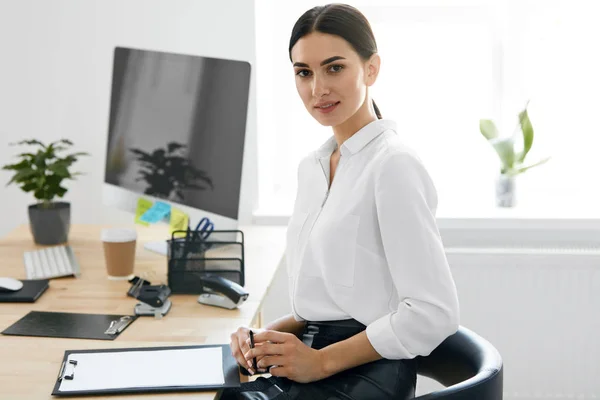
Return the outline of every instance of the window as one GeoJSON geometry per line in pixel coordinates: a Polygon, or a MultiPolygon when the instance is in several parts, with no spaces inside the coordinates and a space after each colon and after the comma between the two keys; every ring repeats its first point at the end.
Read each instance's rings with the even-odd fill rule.
{"type": "Polygon", "coordinates": [[[511,83],[507,89],[506,97],[507,103],[515,103],[516,99],[527,98],[531,99],[532,122],[537,134],[531,156],[532,161],[549,155],[553,158],[533,174],[526,173],[523,180],[537,189],[539,200],[543,201],[542,196],[560,198],[567,207],[598,207],[598,194],[596,189],[600,167],[598,152],[600,145],[600,131],[595,117],[600,109],[600,54],[597,50],[600,46],[600,27],[597,22],[598,8],[595,2],[581,1],[551,1],[540,7],[540,2],[511,0],[509,4],[509,17],[513,22],[507,42],[507,80],[511,83]]]}
{"type": "MultiPolygon", "coordinates": [[[[593,13],[584,2],[549,2],[514,0],[480,1],[350,1],[371,21],[382,59],[380,77],[371,92],[384,117],[397,120],[400,135],[417,151],[434,179],[440,198],[440,211],[445,215],[494,206],[494,184],[499,167],[497,157],[479,132],[479,118],[494,118],[505,135],[511,134],[518,114],[529,99],[529,109],[536,136],[527,160],[533,162],[547,155],[553,156],[550,162],[519,177],[517,192],[520,204],[538,204],[550,198],[557,201],[566,193],[594,193],[585,183],[591,182],[598,167],[593,160],[600,141],[593,115],[600,107],[599,88],[600,54],[592,49],[598,48],[600,28],[593,24],[593,13]]],[[[289,38],[294,22],[307,9],[306,5],[288,1],[257,0],[257,33],[259,162],[259,208],[270,213],[290,214],[295,197],[297,166],[302,157],[315,149],[331,135],[331,129],[321,127],[306,111],[295,90],[293,74],[287,51],[289,38]]]]}

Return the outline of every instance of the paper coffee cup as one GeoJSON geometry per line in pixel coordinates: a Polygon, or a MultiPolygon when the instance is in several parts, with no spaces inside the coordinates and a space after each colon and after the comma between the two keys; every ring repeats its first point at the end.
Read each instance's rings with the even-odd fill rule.
{"type": "Polygon", "coordinates": [[[114,280],[127,280],[133,278],[133,271],[134,267],[137,233],[134,229],[111,228],[102,230],[101,239],[103,243],[104,253],[108,278],[114,280]]]}

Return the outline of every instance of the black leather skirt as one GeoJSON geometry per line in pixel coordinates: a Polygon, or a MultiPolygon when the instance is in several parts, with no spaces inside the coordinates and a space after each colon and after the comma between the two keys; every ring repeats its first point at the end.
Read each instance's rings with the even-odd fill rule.
{"type": "MultiPolygon", "coordinates": [[[[305,400],[332,400],[336,399],[347,400],[397,400],[410,399],[414,397],[416,381],[416,367],[414,359],[406,360],[392,360],[383,359],[346,370],[325,379],[309,383],[300,383],[281,377],[260,377],[252,382],[243,383],[240,388],[224,389],[221,394],[220,400],[305,400]]],[[[357,321],[352,319],[346,320],[319,322],[307,322],[302,335],[302,341],[307,345],[316,349],[320,349],[328,345],[351,337],[365,330],[365,326],[357,321]]]]}

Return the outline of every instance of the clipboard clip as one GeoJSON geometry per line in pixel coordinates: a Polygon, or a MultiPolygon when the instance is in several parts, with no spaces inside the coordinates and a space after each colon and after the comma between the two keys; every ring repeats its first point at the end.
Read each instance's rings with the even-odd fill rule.
{"type": "Polygon", "coordinates": [[[131,316],[124,316],[119,319],[120,320],[115,320],[111,321],[110,325],[104,333],[105,334],[114,335],[119,333],[123,331],[132,321],[133,320],[131,316]]]}
{"type": "Polygon", "coordinates": [[[69,360],[68,365],[65,360],[65,362],[63,362],[59,373],[58,380],[59,382],[63,379],[70,380],[74,380],[74,376],[75,366],[79,363],[75,360],[69,360]],[[67,367],[71,367],[72,366],[70,374],[67,374],[67,367]]]}

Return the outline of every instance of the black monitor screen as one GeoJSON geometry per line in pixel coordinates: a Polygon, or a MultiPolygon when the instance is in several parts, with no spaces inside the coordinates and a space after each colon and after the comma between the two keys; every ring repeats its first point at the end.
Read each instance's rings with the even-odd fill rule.
{"type": "Polygon", "coordinates": [[[114,54],[111,102],[105,178],[106,182],[132,191],[171,201],[227,217],[237,219],[250,80],[250,66],[247,62],[124,48],[117,47],[114,54]]]}

